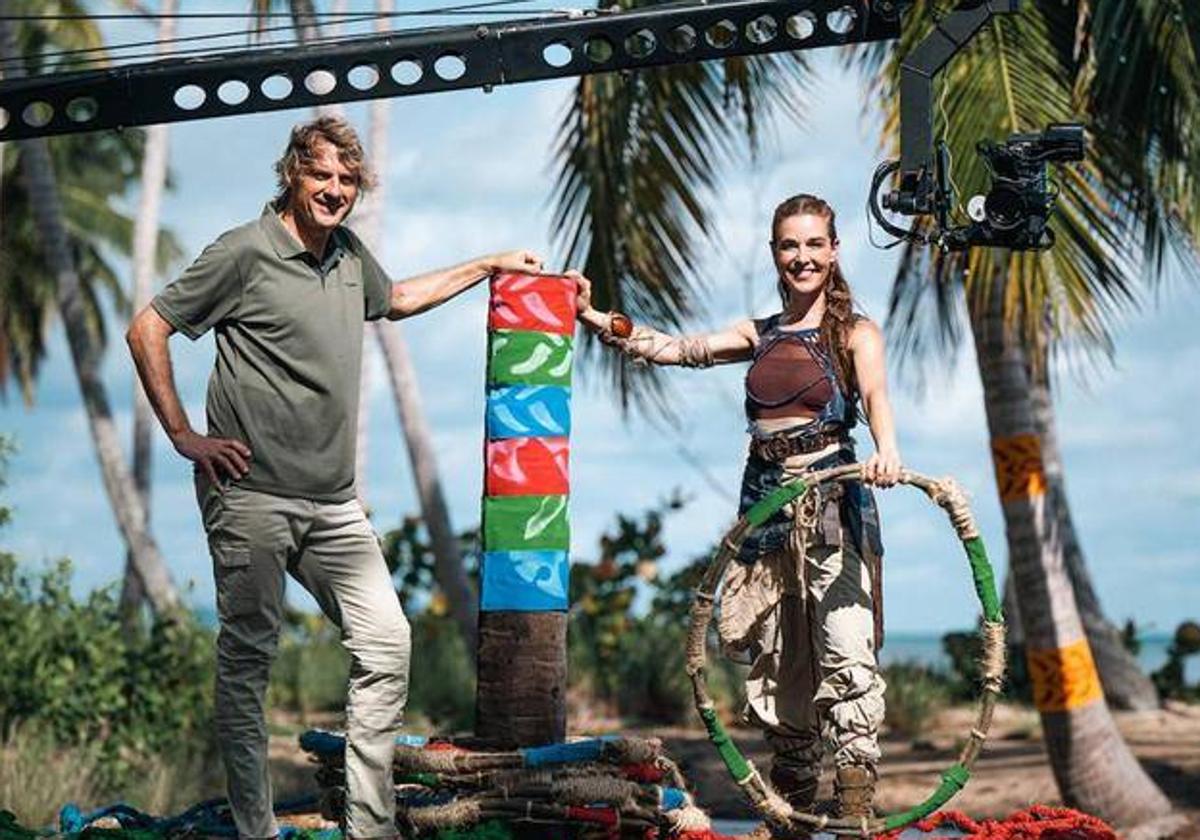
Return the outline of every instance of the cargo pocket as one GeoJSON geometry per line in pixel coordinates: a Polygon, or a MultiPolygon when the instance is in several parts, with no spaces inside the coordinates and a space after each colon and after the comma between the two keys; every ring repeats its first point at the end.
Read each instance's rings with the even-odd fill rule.
{"type": "Polygon", "coordinates": [[[223,539],[210,540],[210,550],[213,558],[219,616],[224,619],[246,615],[255,611],[259,600],[256,586],[251,570],[250,546],[246,543],[234,542],[223,539]]]}

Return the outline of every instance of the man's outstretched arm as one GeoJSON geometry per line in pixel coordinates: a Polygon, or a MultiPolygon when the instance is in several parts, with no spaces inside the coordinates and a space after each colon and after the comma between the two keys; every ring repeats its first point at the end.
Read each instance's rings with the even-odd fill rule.
{"type": "Polygon", "coordinates": [[[248,473],[251,450],[244,443],[230,439],[211,438],[197,433],[192,429],[179,397],[174,381],[168,343],[176,329],[151,306],[146,306],[131,322],[126,337],[141,383],[160,422],[175,448],[180,454],[198,464],[214,484],[220,484],[217,469],[236,480],[248,473]]]}
{"type": "Polygon", "coordinates": [[[446,302],[496,272],[512,272],[541,273],[543,264],[542,257],[531,251],[519,250],[481,257],[449,268],[440,269],[412,277],[392,284],[389,310],[386,316],[393,321],[418,314],[446,302]]]}

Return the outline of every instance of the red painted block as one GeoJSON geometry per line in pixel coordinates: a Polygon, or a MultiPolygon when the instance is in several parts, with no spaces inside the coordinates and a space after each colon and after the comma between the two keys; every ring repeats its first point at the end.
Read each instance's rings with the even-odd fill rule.
{"type": "Polygon", "coordinates": [[[568,466],[569,450],[568,437],[538,438],[522,437],[488,441],[486,453],[486,478],[485,495],[490,496],[535,495],[566,495],[569,491],[568,466]]]}
{"type": "Polygon", "coordinates": [[[489,329],[527,330],[569,335],[573,335],[576,310],[576,285],[573,279],[560,276],[538,276],[506,273],[497,275],[491,282],[489,329]]]}

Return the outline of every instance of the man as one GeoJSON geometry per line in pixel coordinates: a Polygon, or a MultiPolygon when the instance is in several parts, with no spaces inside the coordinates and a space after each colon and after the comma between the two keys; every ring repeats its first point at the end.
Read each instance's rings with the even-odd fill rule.
{"type": "Polygon", "coordinates": [[[392,284],[363,243],[343,225],[360,192],[371,187],[371,175],[354,130],[340,118],[324,117],[295,128],[276,168],[280,192],[257,220],[224,233],[132,321],[127,338],[142,383],[170,440],[181,455],[194,462],[197,492],[213,562],[220,627],[217,644],[216,721],[232,810],[240,837],[267,838],[277,834],[268,769],[264,697],[279,632],[286,570],[313,595],[327,616],[339,626],[351,659],[347,711],[347,835],[358,838],[394,836],[393,747],[407,695],[410,632],[373,532],[354,493],[356,435],[363,320],[408,317],[440,305],[497,271],[539,271],[542,260],[530,251],[516,251],[482,258],[392,284]],[[217,356],[207,395],[207,435],[192,430],[174,385],[167,340],[177,330],[192,339],[215,327],[217,356]]]}

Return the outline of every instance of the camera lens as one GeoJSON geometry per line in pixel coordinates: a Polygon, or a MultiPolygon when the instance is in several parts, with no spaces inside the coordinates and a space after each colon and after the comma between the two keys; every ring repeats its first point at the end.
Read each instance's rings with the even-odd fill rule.
{"type": "Polygon", "coordinates": [[[986,197],[984,207],[987,219],[994,229],[1008,230],[1016,227],[1022,223],[1028,215],[1027,204],[1024,194],[1013,187],[1001,185],[993,188],[986,197]]]}

